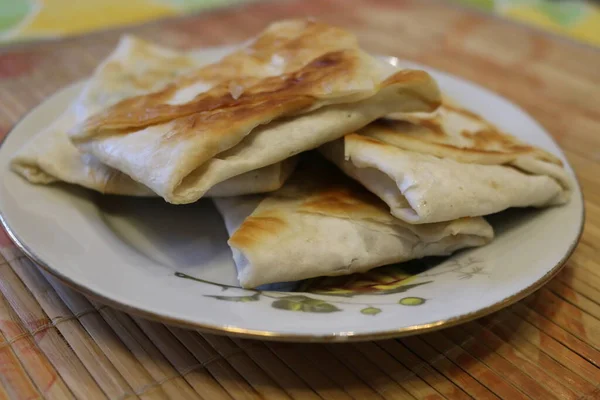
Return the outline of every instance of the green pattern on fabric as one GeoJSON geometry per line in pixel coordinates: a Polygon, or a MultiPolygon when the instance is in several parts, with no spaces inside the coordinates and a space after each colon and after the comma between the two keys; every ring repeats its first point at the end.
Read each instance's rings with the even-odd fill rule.
{"type": "Polygon", "coordinates": [[[494,9],[494,0],[459,0],[459,2],[471,6],[487,11],[493,11],[494,9]]]}
{"type": "Polygon", "coordinates": [[[570,26],[576,24],[579,20],[585,16],[587,9],[586,5],[582,3],[569,1],[563,2],[554,2],[542,1],[538,6],[541,12],[542,12],[555,22],[563,26],[570,26]]]}
{"type": "Polygon", "coordinates": [[[31,10],[33,6],[33,0],[0,0],[0,34],[9,30],[21,23],[31,10]]]}

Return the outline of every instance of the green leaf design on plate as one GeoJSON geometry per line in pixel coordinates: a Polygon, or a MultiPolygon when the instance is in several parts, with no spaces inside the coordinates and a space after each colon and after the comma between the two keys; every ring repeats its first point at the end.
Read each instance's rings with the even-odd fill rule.
{"type": "MultiPolygon", "coordinates": [[[[174,275],[179,278],[182,278],[191,280],[211,285],[217,286],[222,288],[222,291],[224,291],[231,288],[234,289],[242,289],[238,287],[230,285],[222,284],[205,280],[180,272],[175,272],[174,275]]],[[[243,289],[243,290],[255,292],[261,292],[253,289],[243,289]]]]}
{"type": "Polygon", "coordinates": [[[382,311],[380,308],[372,307],[368,307],[360,310],[361,313],[367,315],[373,315],[373,316],[378,314],[382,311]]]}
{"type": "Polygon", "coordinates": [[[33,0],[0,0],[0,32],[4,32],[13,28],[23,21],[32,10],[33,6],[33,0]]]}
{"type": "Polygon", "coordinates": [[[219,296],[207,295],[203,297],[207,297],[214,298],[216,299],[225,301],[238,302],[249,302],[258,301],[260,296],[260,293],[256,293],[250,296],[219,296]]]}
{"type": "Polygon", "coordinates": [[[285,296],[273,301],[272,306],[273,308],[291,311],[321,313],[328,313],[340,311],[342,310],[332,304],[322,300],[316,299],[301,295],[295,296],[285,296]]]}
{"type": "Polygon", "coordinates": [[[417,275],[428,269],[431,266],[419,260],[417,261],[390,265],[374,269],[366,272],[344,276],[314,278],[303,282],[296,290],[300,292],[306,292],[314,294],[349,298],[359,295],[384,295],[398,293],[402,293],[413,288],[426,284],[431,282],[427,282],[413,283],[417,275]]]}
{"type": "Polygon", "coordinates": [[[409,306],[416,306],[424,304],[426,301],[426,299],[419,297],[405,297],[401,299],[400,299],[398,303],[402,305],[409,306]]]}
{"type": "Polygon", "coordinates": [[[409,284],[401,286],[397,288],[390,290],[374,293],[372,294],[379,295],[386,295],[399,293],[403,293],[411,289],[427,284],[431,283],[433,281],[425,281],[427,282],[422,282],[413,284],[409,284]]]}

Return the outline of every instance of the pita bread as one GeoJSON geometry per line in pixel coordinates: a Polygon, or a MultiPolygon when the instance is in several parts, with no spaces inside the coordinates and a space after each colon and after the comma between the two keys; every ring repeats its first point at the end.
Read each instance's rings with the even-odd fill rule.
{"type": "Polygon", "coordinates": [[[413,115],[406,121],[387,119],[379,120],[336,142],[323,146],[322,153],[350,176],[357,180],[387,203],[395,217],[414,224],[448,221],[463,217],[485,215],[498,212],[510,207],[539,207],[562,204],[568,201],[571,187],[570,180],[557,157],[538,148],[521,142],[509,135],[502,132],[479,116],[450,103],[446,103],[433,115],[413,115]]]}
{"type": "Polygon", "coordinates": [[[424,71],[404,70],[390,75],[379,61],[360,50],[354,36],[340,29],[319,22],[291,20],[273,24],[252,42],[212,65],[192,71],[153,93],[126,99],[91,117],[70,132],[70,137],[77,147],[144,184],[171,203],[189,203],[197,200],[216,184],[237,175],[273,164],[337,138],[393,111],[416,112],[434,110],[439,104],[439,91],[433,79],[424,71]]]}
{"type": "Polygon", "coordinates": [[[393,217],[384,203],[359,185],[336,171],[333,165],[317,159],[303,160],[297,170],[281,189],[265,196],[247,196],[213,199],[224,219],[230,236],[229,243],[238,271],[238,278],[242,287],[251,288],[270,283],[295,281],[320,276],[334,276],[366,271],[375,267],[433,255],[446,255],[461,248],[484,245],[493,239],[493,229],[482,217],[460,219],[455,221],[435,224],[417,225],[408,224],[393,217]]]}
{"type": "MultiPolygon", "coordinates": [[[[131,36],[125,36],[111,55],[99,66],[74,103],[52,124],[29,141],[11,161],[11,169],[33,183],[44,184],[62,181],[80,185],[103,193],[139,196],[157,196],[154,192],[144,185],[135,181],[125,174],[102,163],[95,157],[88,153],[80,152],[70,141],[66,133],[78,123],[93,114],[128,97],[139,95],[159,89],[177,76],[207,63],[202,53],[183,53],[157,46],[131,36]]],[[[265,192],[278,189],[293,169],[294,160],[267,166],[258,170],[248,172],[216,185],[207,195],[234,195],[265,192]]]]}

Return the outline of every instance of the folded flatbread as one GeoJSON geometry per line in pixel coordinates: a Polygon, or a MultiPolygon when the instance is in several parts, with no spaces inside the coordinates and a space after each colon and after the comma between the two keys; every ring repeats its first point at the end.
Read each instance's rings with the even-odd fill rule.
{"type": "Polygon", "coordinates": [[[426,112],[434,110],[440,101],[437,85],[426,72],[415,70],[405,70],[389,75],[389,67],[360,50],[356,38],[344,30],[314,21],[292,20],[272,24],[253,41],[214,64],[192,71],[153,93],[126,99],[91,117],[70,132],[70,138],[77,147],[144,184],[171,203],[188,203],[196,201],[215,185],[234,176],[270,165],[339,137],[393,111],[426,112]]]}
{"type": "MultiPolygon", "coordinates": [[[[206,56],[201,51],[184,53],[151,44],[131,36],[124,36],[113,53],[98,67],[91,78],[85,83],[84,87],[74,103],[53,123],[35,136],[19,151],[11,161],[11,169],[33,183],[46,184],[61,181],[76,184],[105,193],[138,196],[157,196],[152,190],[123,173],[104,164],[91,154],[79,151],[70,141],[66,132],[91,115],[128,97],[144,94],[157,90],[178,76],[208,63],[206,56]]],[[[294,160],[289,160],[240,175],[216,185],[207,195],[234,195],[272,191],[280,187],[294,167],[294,160]]]]}
{"type": "Polygon", "coordinates": [[[409,121],[382,119],[321,148],[322,153],[350,176],[357,180],[387,203],[395,217],[414,224],[448,221],[463,217],[487,215],[512,207],[539,207],[562,204],[568,201],[571,187],[570,180],[558,158],[548,152],[524,143],[501,131],[478,115],[446,101],[433,115],[413,115],[409,121]]]}
{"type": "Polygon", "coordinates": [[[433,255],[447,255],[458,249],[486,244],[493,239],[493,228],[481,217],[461,219],[443,223],[419,225],[408,224],[393,217],[385,203],[353,181],[337,171],[335,167],[321,159],[314,157],[300,162],[299,167],[281,189],[264,196],[245,196],[213,199],[226,224],[230,237],[229,242],[238,271],[238,278],[242,287],[251,288],[269,283],[295,281],[320,276],[334,276],[366,271],[375,267],[433,255]]]}

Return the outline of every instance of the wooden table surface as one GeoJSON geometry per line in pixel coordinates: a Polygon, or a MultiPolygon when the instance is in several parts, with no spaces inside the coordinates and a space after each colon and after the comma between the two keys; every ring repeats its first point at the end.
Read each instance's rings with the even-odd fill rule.
{"type": "MultiPolygon", "coordinates": [[[[0,395],[0,399],[69,398],[92,399],[257,399],[442,399],[494,398],[517,399],[600,399],[600,51],[525,27],[437,1],[411,0],[294,0],[260,3],[132,28],[128,31],[165,45],[184,48],[238,42],[258,32],[270,21],[287,17],[312,16],[353,29],[368,50],[409,59],[470,79],[509,98],[534,116],[559,142],[578,175],[584,191],[587,214],[586,227],[579,246],[557,278],[521,302],[479,320],[437,332],[395,340],[349,344],[286,344],[244,340],[197,333],[142,320],[86,299],[45,274],[19,252],[4,234],[0,235],[0,395]]],[[[111,32],[9,48],[0,52],[0,131],[3,135],[30,109],[66,83],[85,77],[113,48],[122,32],[111,32]]]]}

